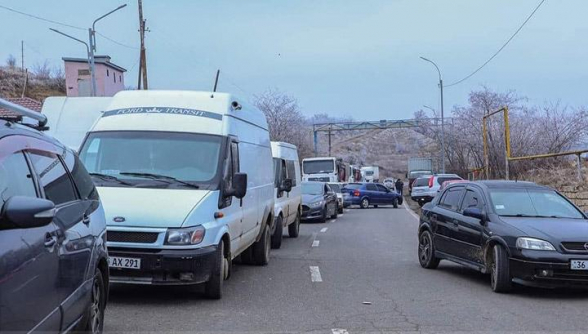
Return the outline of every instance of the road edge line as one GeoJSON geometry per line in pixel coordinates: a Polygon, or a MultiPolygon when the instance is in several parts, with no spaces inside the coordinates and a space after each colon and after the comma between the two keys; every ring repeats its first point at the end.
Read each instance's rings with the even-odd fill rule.
{"type": "Polygon", "coordinates": [[[403,205],[406,210],[410,213],[412,217],[419,221],[420,219],[419,215],[414,212],[406,203],[406,201],[403,201],[403,205]]]}

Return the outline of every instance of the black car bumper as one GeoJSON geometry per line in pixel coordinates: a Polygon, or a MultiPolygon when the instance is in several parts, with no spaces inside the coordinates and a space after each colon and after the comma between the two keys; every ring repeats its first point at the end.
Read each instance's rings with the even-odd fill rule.
{"type": "Polygon", "coordinates": [[[567,256],[562,258],[562,262],[541,262],[510,258],[510,272],[514,282],[524,285],[555,288],[562,287],[577,287],[588,288],[588,271],[584,270],[572,270],[570,264],[570,259],[582,259],[586,256],[567,256]]]}
{"type": "Polygon", "coordinates": [[[323,217],[323,212],[324,210],[322,206],[320,207],[309,207],[305,205],[303,205],[302,210],[301,219],[304,220],[314,219],[323,217]]]}
{"type": "Polygon", "coordinates": [[[217,246],[210,246],[205,248],[185,250],[158,250],[123,248],[108,248],[109,257],[119,257],[141,259],[141,269],[126,269],[110,267],[110,282],[115,283],[142,284],[163,285],[186,285],[203,283],[208,281],[213,268],[216,262],[217,246]]]}

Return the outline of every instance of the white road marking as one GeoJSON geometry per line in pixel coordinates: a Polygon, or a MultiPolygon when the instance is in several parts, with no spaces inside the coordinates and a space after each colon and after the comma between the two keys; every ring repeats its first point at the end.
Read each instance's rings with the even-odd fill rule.
{"type": "Polygon", "coordinates": [[[318,247],[320,242],[319,240],[314,240],[312,244],[312,247],[318,247]]]}
{"type": "Polygon", "coordinates": [[[408,212],[418,221],[420,220],[420,217],[411,209],[408,206],[404,200],[403,205],[408,212]]]}
{"type": "Polygon", "coordinates": [[[310,266],[311,280],[313,282],[322,282],[322,279],[319,268],[318,266],[310,266]]]}
{"type": "Polygon", "coordinates": [[[332,329],[332,334],[349,334],[349,332],[345,329],[332,329]]]}
{"type": "Polygon", "coordinates": [[[323,228],[319,231],[323,233],[327,231],[328,228],[324,227],[326,228],[323,228]]]}
{"type": "Polygon", "coordinates": [[[334,219],[331,221],[332,223],[336,222],[336,219],[334,219]]]}

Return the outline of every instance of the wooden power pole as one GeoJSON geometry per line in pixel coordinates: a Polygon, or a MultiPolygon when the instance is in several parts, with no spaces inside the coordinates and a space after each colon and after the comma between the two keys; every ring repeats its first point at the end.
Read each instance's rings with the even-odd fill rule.
{"type": "Polygon", "coordinates": [[[148,90],[147,68],[146,55],[145,41],[146,21],[143,17],[142,4],[142,0],[138,0],[138,5],[140,26],[139,30],[140,34],[140,45],[141,43],[140,52],[139,68],[138,79],[138,89],[141,90],[141,84],[143,85],[143,89],[148,90]]]}

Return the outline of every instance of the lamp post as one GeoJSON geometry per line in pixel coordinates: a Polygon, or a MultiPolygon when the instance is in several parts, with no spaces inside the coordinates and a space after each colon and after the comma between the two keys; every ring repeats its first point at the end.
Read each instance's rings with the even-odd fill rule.
{"type": "Polygon", "coordinates": [[[90,45],[89,49],[90,67],[92,86],[93,96],[96,96],[96,89],[95,66],[95,60],[94,53],[96,50],[95,26],[98,21],[119,10],[127,6],[128,5],[124,4],[105,14],[93,21],[92,28],[89,29],[89,41],[90,45]]]}
{"type": "Polygon", "coordinates": [[[443,91],[443,83],[441,73],[439,67],[432,61],[426,58],[422,57],[420,57],[421,59],[430,63],[434,65],[438,72],[439,78],[439,82],[441,101],[441,143],[442,149],[441,147],[442,153],[441,151],[442,165],[442,173],[445,173],[445,147],[444,124],[444,114],[443,91]]]}
{"type": "MultiPolygon", "coordinates": [[[[87,52],[88,64],[91,69],[91,62],[92,62],[91,58],[91,54],[89,45],[85,42],[79,39],[64,33],[58,30],[53,28],[48,28],[52,31],[74,40],[83,44],[86,46],[87,52]]],[[[96,95],[94,82],[92,85],[92,96],[96,95]]],[[[93,79],[93,70],[91,70],[92,77],[93,79]]]]}

